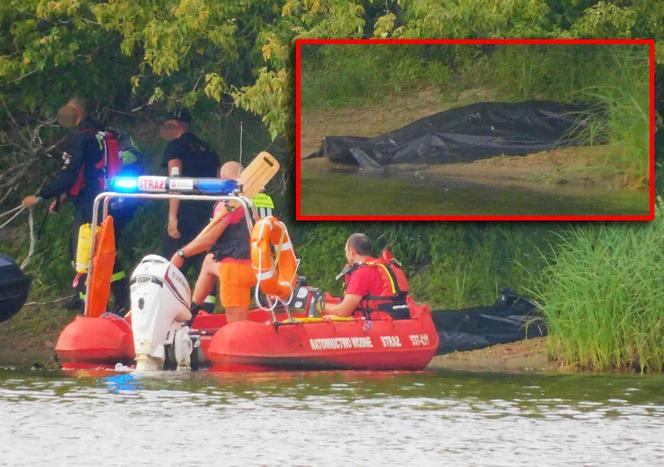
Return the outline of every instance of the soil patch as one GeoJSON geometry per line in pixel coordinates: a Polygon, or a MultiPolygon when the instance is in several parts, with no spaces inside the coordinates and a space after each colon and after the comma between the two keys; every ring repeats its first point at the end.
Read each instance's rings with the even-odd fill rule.
{"type": "Polygon", "coordinates": [[[463,371],[488,372],[516,372],[520,373],[535,372],[556,372],[561,370],[560,364],[549,359],[546,348],[547,344],[547,337],[541,337],[505,344],[500,344],[478,350],[462,352],[456,352],[434,357],[427,369],[441,369],[463,371]]]}
{"type": "Polygon", "coordinates": [[[64,310],[61,305],[65,300],[57,300],[50,302],[37,303],[31,300],[39,299],[31,294],[30,300],[19,313],[7,321],[0,324],[0,365],[31,366],[35,363],[42,366],[55,365],[54,349],[59,334],[66,324],[75,318],[76,312],[64,310]]]}

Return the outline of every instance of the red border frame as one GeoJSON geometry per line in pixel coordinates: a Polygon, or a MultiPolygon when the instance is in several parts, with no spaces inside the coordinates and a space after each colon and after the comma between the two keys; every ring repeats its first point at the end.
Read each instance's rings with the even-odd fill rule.
{"type": "Polygon", "coordinates": [[[654,184],[655,166],[654,162],[655,104],[654,100],[655,72],[655,39],[434,39],[430,40],[410,39],[296,39],[295,44],[296,59],[295,64],[296,131],[296,220],[302,221],[495,221],[654,221],[655,182],[654,184]],[[639,44],[649,46],[650,85],[650,188],[649,215],[566,215],[562,216],[528,215],[501,216],[463,215],[438,216],[432,215],[375,216],[369,215],[365,216],[337,215],[320,216],[316,215],[305,216],[300,213],[300,191],[301,151],[300,144],[301,122],[300,116],[301,62],[301,46],[306,45],[328,45],[331,44],[497,44],[501,45],[510,44],[639,44]]]}

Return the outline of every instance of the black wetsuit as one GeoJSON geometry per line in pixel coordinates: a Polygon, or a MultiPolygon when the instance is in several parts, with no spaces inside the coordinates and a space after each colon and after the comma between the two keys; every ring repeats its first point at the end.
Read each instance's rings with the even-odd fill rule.
{"type": "MultiPolygon", "coordinates": [[[[101,145],[96,136],[98,132],[102,130],[102,126],[90,117],[85,117],[70,134],[63,144],[63,157],[64,163],[56,180],[41,190],[37,196],[46,199],[58,197],[65,192],[75,206],[69,244],[71,260],[75,262],[79,230],[81,225],[92,221],[93,206],[95,197],[100,193],[103,187],[99,184],[104,174],[95,166],[102,160],[103,152],[101,145]]],[[[116,259],[112,285],[112,289],[116,304],[116,308],[127,308],[129,304],[128,284],[125,271],[116,259]]],[[[114,223],[116,243],[119,239],[126,220],[123,216],[116,216],[114,223]]],[[[81,278],[77,289],[83,298],[85,278],[81,278]]]]}

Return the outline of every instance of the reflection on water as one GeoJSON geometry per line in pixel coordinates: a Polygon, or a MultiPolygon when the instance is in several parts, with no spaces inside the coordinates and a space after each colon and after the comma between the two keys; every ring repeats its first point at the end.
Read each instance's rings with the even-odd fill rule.
{"type": "Polygon", "coordinates": [[[399,373],[341,372],[322,373],[194,374],[163,373],[149,378],[124,375],[73,378],[59,373],[25,373],[0,369],[0,464],[14,465],[196,465],[286,464],[291,465],[397,465],[626,465],[661,465],[664,460],[664,400],[663,377],[486,375],[439,372],[399,373]]]}
{"type": "Polygon", "coordinates": [[[639,215],[648,215],[648,193],[644,190],[637,191],[621,190],[609,191],[607,187],[589,188],[568,185],[549,187],[542,183],[543,191],[509,186],[479,184],[443,176],[419,176],[414,172],[397,174],[380,171],[335,170],[325,171],[308,168],[301,177],[301,214],[306,216],[321,215],[427,215],[431,216],[468,215],[639,215]]]}

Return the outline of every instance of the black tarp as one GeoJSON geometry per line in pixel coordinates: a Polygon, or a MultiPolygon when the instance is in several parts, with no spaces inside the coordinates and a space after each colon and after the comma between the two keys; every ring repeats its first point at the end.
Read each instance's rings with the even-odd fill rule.
{"type": "Polygon", "coordinates": [[[535,304],[506,288],[493,306],[467,308],[462,310],[437,310],[432,313],[433,318],[440,340],[439,346],[436,354],[440,354],[484,348],[495,344],[512,342],[528,338],[544,336],[547,332],[544,320],[535,304]]]}
{"type": "Polygon", "coordinates": [[[589,104],[567,104],[550,101],[529,101],[514,103],[500,103],[494,102],[478,103],[438,113],[418,120],[400,129],[371,138],[352,136],[328,136],[324,138],[320,149],[306,157],[326,156],[334,162],[358,165],[364,168],[377,168],[396,163],[442,163],[467,162],[499,155],[522,155],[554,148],[583,144],[583,139],[579,137],[579,132],[587,127],[589,118],[593,113],[589,104]]]}
{"type": "Polygon", "coordinates": [[[0,254],[0,322],[7,320],[18,312],[26,301],[30,286],[31,279],[23,274],[21,270],[12,259],[7,256],[0,254]]]}

